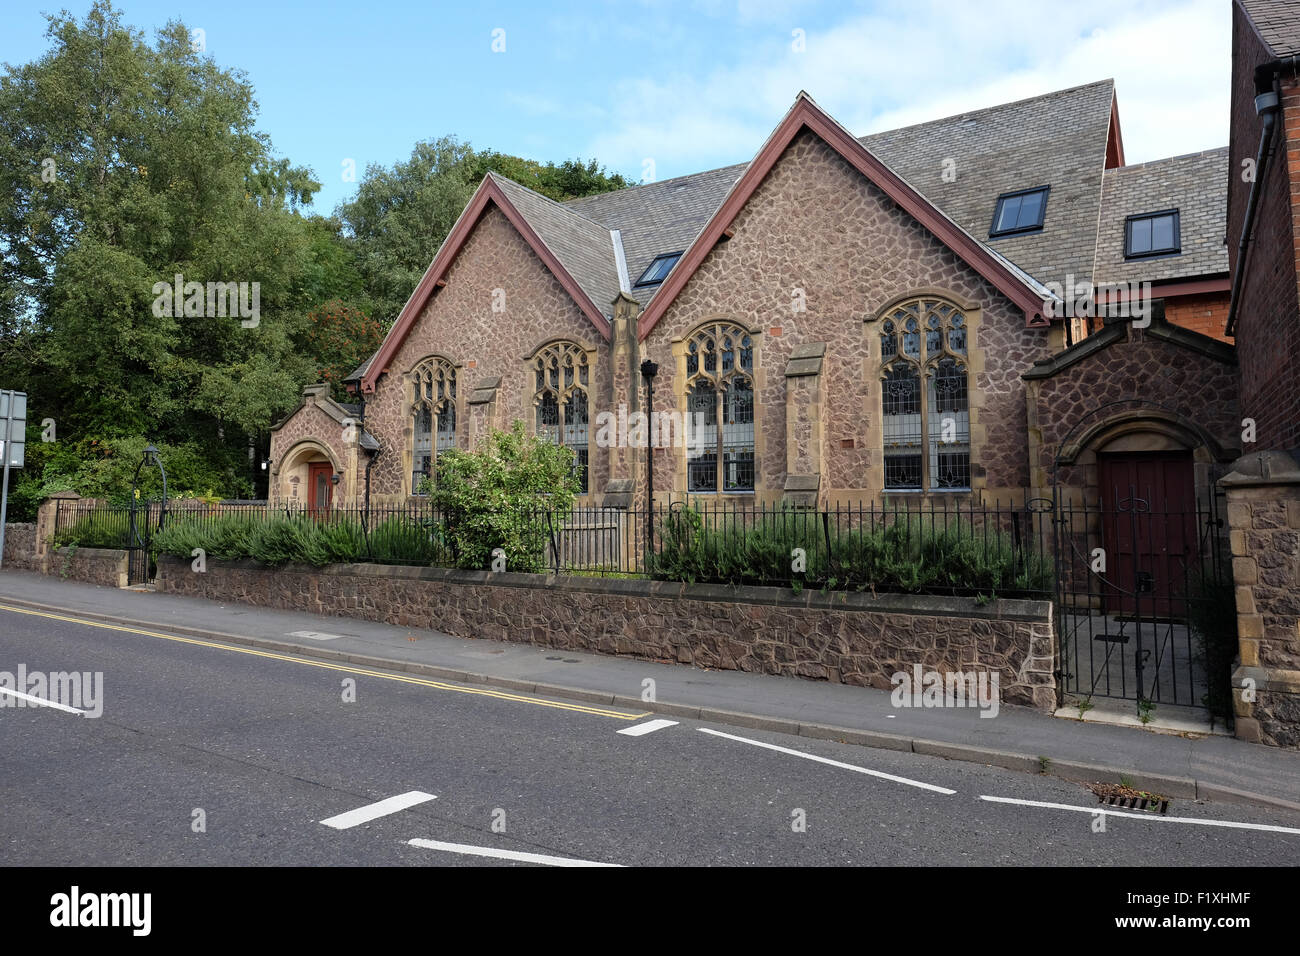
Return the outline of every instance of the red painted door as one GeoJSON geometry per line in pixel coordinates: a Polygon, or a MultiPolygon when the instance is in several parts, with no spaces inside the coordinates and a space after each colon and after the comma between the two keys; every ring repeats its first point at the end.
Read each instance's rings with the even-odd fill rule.
{"type": "Polygon", "coordinates": [[[310,463],[308,479],[308,508],[313,512],[321,512],[329,510],[331,505],[332,485],[332,466],[328,463],[310,463]]]}
{"type": "Polygon", "coordinates": [[[1164,618],[1185,616],[1186,584],[1196,576],[1199,553],[1192,458],[1190,452],[1098,454],[1106,567],[1104,593],[1107,613],[1134,614],[1164,618]]]}

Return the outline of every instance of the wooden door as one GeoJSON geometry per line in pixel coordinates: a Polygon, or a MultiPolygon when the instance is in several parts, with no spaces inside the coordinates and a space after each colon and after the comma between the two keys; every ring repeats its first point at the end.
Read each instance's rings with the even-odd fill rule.
{"type": "Polygon", "coordinates": [[[327,511],[331,508],[333,470],[329,462],[309,463],[308,488],[308,507],[311,512],[318,513],[327,511]]]}
{"type": "Polygon", "coordinates": [[[1099,477],[1102,499],[1103,542],[1106,549],[1105,600],[1107,613],[1134,614],[1164,618],[1185,616],[1186,585],[1196,575],[1199,556],[1193,470],[1191,452],[1099,453],[1099,477]]]}

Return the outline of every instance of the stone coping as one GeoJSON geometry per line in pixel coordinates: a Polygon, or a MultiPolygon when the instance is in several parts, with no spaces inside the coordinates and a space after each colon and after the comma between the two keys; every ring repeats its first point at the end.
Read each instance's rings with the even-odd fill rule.
{"type": "MultiPolygon", "coordinates": [[[[293,564],[272,568],[250,559],[235,561],[209,561],[209,568],[267,571],[273,573],[303,573],[433,581],[471,586],[557,589],[614,596],[728,602],[825,610],[856,611],[998,621],[1049,623],[1052,617],[1051,601],[998,598],[981,606],[973,598],[917,594],[804,590],[744,585],[702,584],[622,578],[602,578],[570,575],[534,574],[364,563],[318,566],[293,564]]],[[[181,558],[161,554],[158,560],[185,563],[181,558]]]]}

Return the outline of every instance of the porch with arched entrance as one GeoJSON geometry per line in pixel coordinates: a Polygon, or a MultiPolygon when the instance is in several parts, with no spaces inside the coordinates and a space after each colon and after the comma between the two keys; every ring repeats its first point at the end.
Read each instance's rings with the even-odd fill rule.
{"type": "Polygon", "coordinates": [[[287,450],[280,461],[273,464],[271,482],[274,501],[279,504],[313,511],[328,510],[335,505],[336,489],[341,479],[341,468],[330,449],[315,439],[304,439],[297,442],[287,450]]]}

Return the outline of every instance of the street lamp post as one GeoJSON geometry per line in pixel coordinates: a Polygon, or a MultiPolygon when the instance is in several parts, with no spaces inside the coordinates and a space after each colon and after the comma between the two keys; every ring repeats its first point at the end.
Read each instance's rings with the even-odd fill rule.
{"type": "Polygon", "coordinates": [[[653,433],[653,381],[658,371],[658,364],[649,359],[644,359],[640,366],[640,373],[646,384],[646,402],[647,468],[647,510],[646,519],[648,548],[647,553],[653,550],[653,496],[654,492],[653,471],[653,450],[650,438],[653,433]]]}

